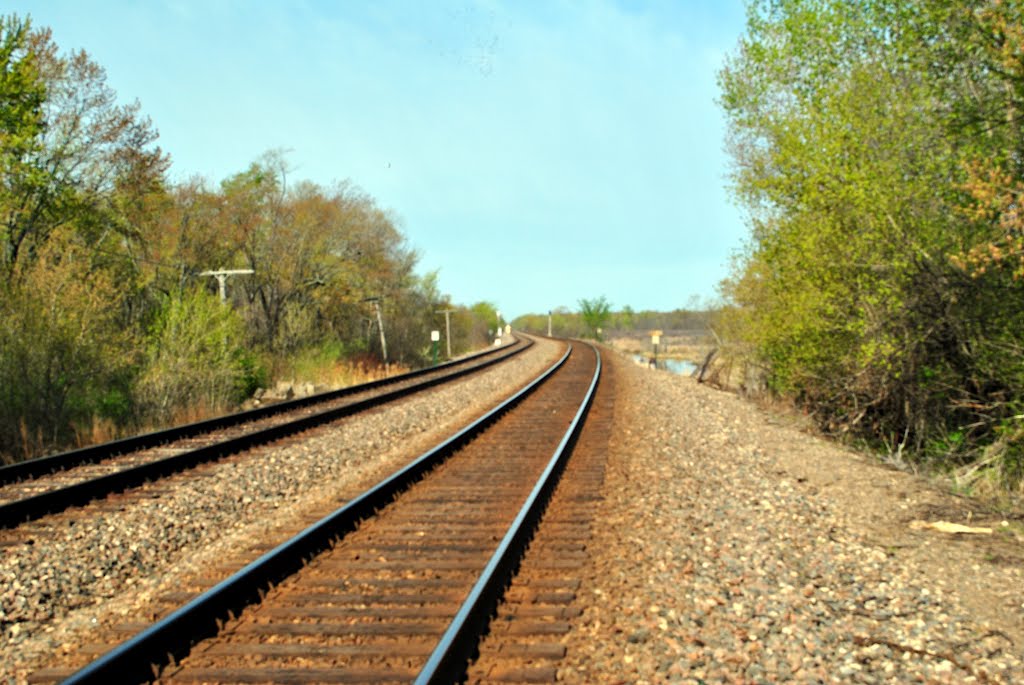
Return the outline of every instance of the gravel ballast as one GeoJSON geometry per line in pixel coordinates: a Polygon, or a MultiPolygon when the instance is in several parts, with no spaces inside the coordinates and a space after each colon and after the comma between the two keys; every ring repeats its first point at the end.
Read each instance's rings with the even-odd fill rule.
{"type": "Polygon", "coordinates": [[[242,548],[271,539],[276,529],[300,527],[308,513],[329,503],[353,497],[497,403],[550,365],[564,347],[543,339],[524,353],[483,373],[379,409],[260,448],[245,458],[231,459],[202,468],[204,477],[196,479],[184,473],[154,485],[160,497],[128,500],[120,511],[105,511],[103,506],[65,512],[44,521],[55,530],[41,534],[33,545],[16,545],[0,549],[0,625],[4,626],[0,654],[0,682],[23,682],[34,669],[59,664],[63,655],[72,655],[97,626],[132,620],[152,620],[149,603],[161,593],[178,588],[179,583],[223,562],[242,548]]]}
{"type": "MultiPolygon", "coordinates": [[[[795,429],[736,397],[667,373],[641,368],[618,358],[616,411],[604,496],[588,574],[579,591],[583,614],[569,636],[567,655],[559,671],[560,681],[584,683],[963,682],[1024,682],[1020,637],[1024,632],[1024,581],[1019,563],[994,563],[991,549],[960,537],[910,527],[913,518],[928,516],[944,497],[917,477],[883,468],[858,455],[795,429]]],[[[1020,552],[1020,540],[999,531],[1000,522],[985,544],[1020,552]]]]}

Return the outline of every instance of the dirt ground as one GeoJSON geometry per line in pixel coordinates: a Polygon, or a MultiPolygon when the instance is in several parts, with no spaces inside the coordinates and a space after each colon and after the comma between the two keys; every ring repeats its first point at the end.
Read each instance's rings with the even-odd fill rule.
{"type": "Polygon", "coordinates": [[[873,455],[860,453],[815,434],[804,415],[768,408],[684,376],[633,364],[628,355],[612,354],[607,363],[616,369],[615,420],[609,443],[609,465],[590,568],[580,587],[581,618],[568,637],[566,661],[558,671],[564,682],[676,683],[735,682],[1024,682],[1024,520],[954,493],[943,482],[888,467],[873,455]]]}
{"type": "Polygon", "coordinates": [[[784,432],[765,430],[761,436],[762,446],[775,455],[781,468],[779,477],[795,479],[811,492],[825,497],[846,521],[842,534],[855,534],[860,541],[885,548],[889,556],[912,561],[927,568],[931,577],[944,580],[956,596],[980,618],[1000,627],[1019,649],[1024,649],[1024,511],[1002,512],[989,502],[954,493],[947,479],[911,473],[883,463],[878,456],[851,449],[821,437],[807,418],[779,407],[764,407],[726,391],[718,391],[733,404],[760,415],[766,425],[784,428],[784,432]],[[947,522],[975,529],[990,529],[991,533],[950,533],[932,527],[936,522],[947,522]],[[785,438],[795,432],[806,434],[810,440],[794,442],[785,438]]]}
{"type": "MultiPolygon", "coordinates": [[[[945,580],[951,591],[977,615],[1006,633],[1019,648],[1024,647],[1022,590],[1024,563],[1024,514],[1000,512],[984,502],[952,493],[943,482],[898,470],[880,463],[877,458],[838,446],[811,459],[804,458],[801,446],[778,450],[779,461],[789,477],[803,483],[812,491],[828,498],[847,521],[846,528],[867,543],[885,548],[889,556],[913,561],[927,570],[932,577],[945,580]],[[932,527],[937,522],[948,522],[974,529],[989,529],[992,533],[948,533],[932,527]]],[[[793,421],[771,413],[765,417],[769,423],[785,423],[793,421]]]]}

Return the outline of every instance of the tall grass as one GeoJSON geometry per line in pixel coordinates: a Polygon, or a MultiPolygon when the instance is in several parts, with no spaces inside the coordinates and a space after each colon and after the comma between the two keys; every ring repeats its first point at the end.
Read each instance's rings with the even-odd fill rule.
{"type": "MultiPolygon", "coordinates": [[[[324,346],[305,350],[287,359],[280,359],[273,365],[277,371],[268,378],[267,385],[273,388],[280,380],[295,383],[311,383],[319,389],[335,389],[367,382],[407,371],[407,367],[394,365],[387,368],[370,358],[340,359],[336,357],[337,346],[324,346]]],[[[72,443],[60,446],[58,450],[85,447],[137,434],[202,420],[239,410],[241,402],[209,403],[205,397],[190,398],[178,398],[174,404],[158,414],[139,416],[129,423],[119,423],[97,414],[73,424],[74,436],[72,443]]],[[[22,421],[20,428],[22,451],[17,454],[0,454],[0,465],[40,457],[53,452],[52,444],[46,441],[39,430],[33,431],[22,421]]]]}
{"type": "Polygon", "coordinates": [[[289,358],[278,360],[273,373],[275,381],[290,381],[296,383],[310,383],[319,388],[340,388],[375,380],[407,371],[408,367],[392,364],[386,368],[370,356],[358,354],[347,356],[341,343],[329,342],[318,346],[305,349],[289,358]]]}

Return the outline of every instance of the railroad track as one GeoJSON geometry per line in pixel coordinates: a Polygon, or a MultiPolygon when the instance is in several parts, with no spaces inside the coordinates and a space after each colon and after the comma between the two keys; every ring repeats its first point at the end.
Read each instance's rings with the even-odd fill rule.
{"type": "Polygon", "coordinates": [[[510,345],[492,349],[434,367],[354,386],[81,449],[0,468],[0,528],[13,528],[25,522],[56,513],[249,449],[401,398],[481,370],[523,351],[533,344],[530,339],[518,339],[510,345]]]}
{"type": "MultiPolygon", "coordinates": [[[[519,565],[579,436],[598,384],[601,366],[597,350],[576,344],[550,369],[508,400],[393,475],[77,672],[50,670],[34,674],[34,683],[68,677],[67,683],[142,682],[158,678],[160,682],[456,682],[465,676],[468,664],[519,565]]],[[[583,476],[569,498],[569,510],[554,508],[560,543],[546,543],[531,553],[567,555],[571,564],[580,564],[583,509],[593,504],[596,478],[583,476]]],[[[511,599],[533,598],[533,611],[515,611],[562,627],[571,612],[561,605],[547,610],[536,603],[564,603],[574,590],[572,580],[547,577],[511,599]]],[[[557,650],[535,637],[501,652],[506,661],[510,655],[544,658],[557,650]]]]}

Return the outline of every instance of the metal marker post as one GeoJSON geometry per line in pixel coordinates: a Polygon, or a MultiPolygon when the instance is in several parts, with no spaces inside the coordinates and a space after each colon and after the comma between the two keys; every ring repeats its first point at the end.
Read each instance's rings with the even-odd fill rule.
{"type": "Polygon", "coordinates": [[[431,330],[432,352],[432,366],[437,366],[438,344],[440,337],[440,333],[436,330],[431,330]]]}
{"type": "Polygon", "coordinates": [[[659,329],[659,331],[653,331],[651,337],[653,348],[653,358],[655,369],[657,368],[657,362],[658,346],[660,342],[660,337],[662,333],[659,329]]]}

